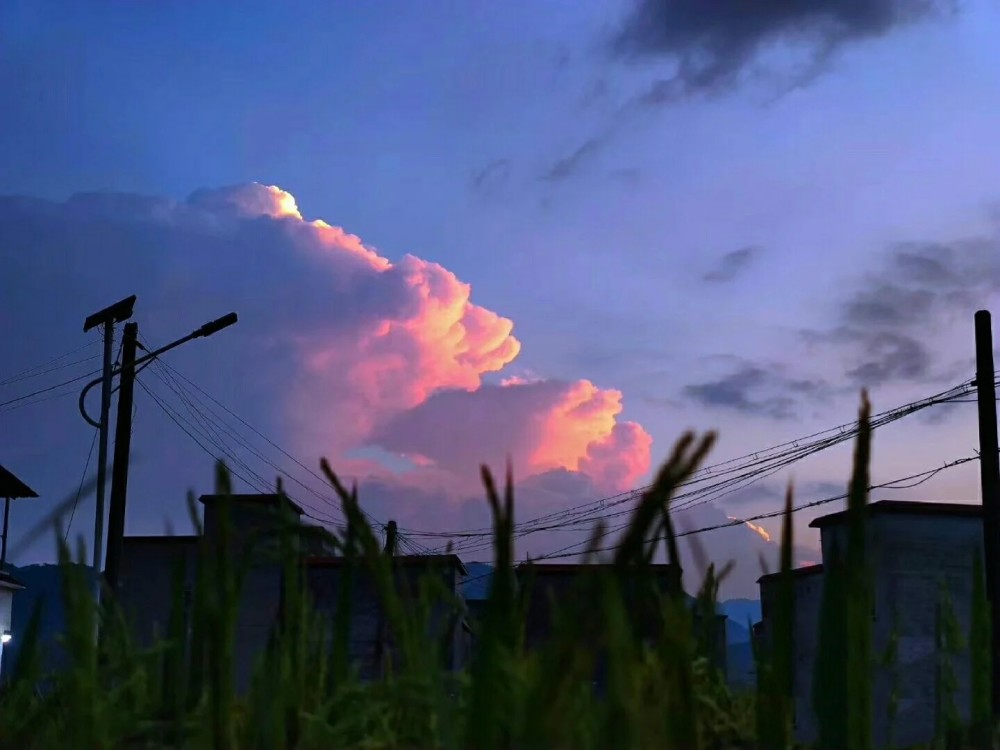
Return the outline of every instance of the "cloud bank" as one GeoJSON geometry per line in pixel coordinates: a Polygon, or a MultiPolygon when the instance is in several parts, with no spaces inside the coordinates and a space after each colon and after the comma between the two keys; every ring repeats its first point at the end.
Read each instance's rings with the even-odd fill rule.
{"type": "Polygon", "coordinates": [[[292,195],[278,187],[253,184],[197,191],[184,201],[120,194],[85,194],[59,204],[23,198],[0,198],[5,275],[0,287],[10,304],[30,304],[27,280],[56,279],[62,301],[72,300],[72,319],[134,291],[138,294],[137,319],[191,326],[233,308],[241,314],[241,325],[212,342],[228,357],[237,358],[246,382],[231,384],[233,401],[247,401],[254,386],[270,392],[271,417],[302,456],[339,456],[366,444],[430,458],[443,469],[474,473],[477,461],[514,455],[519,476],[558,468],[582,472],[610,491],[630,486],[649,468],[651,438],[638,424],[621,421],[622,395],[586,381],[487,386],[483,378],[512,364],[521,350],[510,320],[473,302],[471,287],[441,265],[410,254],[393,261],[342,228],[303,217],[292,195]]]}
{"type": "Polygon", "coordinates": [[[614,50],[625,57],[667,57],[676,63],[676,75],[653,86],[647,98],[654,103],[692,94],[713,92],[737,84],[742,73],[770,46],[786,42],[804,48],[809,61],[807,70],[814,75],[844,46],[879,37],[917,21],[940,16],[956,6],[952,0],[772,0],[766,2],[748,2],[744,0],[638,0],[614,42],[614,50]]]}
{"type": "MultiPolygon", "coordinates": [[[[522,349],[511,320],[475,303],[471,287],[441,265],[410,254],[392,260],[340,227],[304,217],[291,194],[273,186],[254,184],[195,192],[184,201],[124,194],[84,194],[60,203],[17,197],[0,197],[0,292],[6,300],[0,330],[15,360],[34,360],[80,344],[82,317],[134,292],[140,333],[150,345],[161,344],[233,309],[240,314],[240,324],[207,341],[172,352],[170,362],[314,468],[323,454],[345,475],[358,478],[363,505],[378,519],[396,518],[403,528],[447,530],[486,526],[490,521],[479,483],[478,464],[488,463],[499,473],[510,456],[518,483],[518,519],[567,509],[638,485],[649,470],[652,439],[640,424],[623,418],[623,394],[585,379],[569,381],[520,376],[512,368],[522,349]],[[44,337],[24,335],[25,319],[46,333],[44,350],[34,353],[17,349],[44,337]],[[392,467],[363,452],[369,450],[410,458],[409,468],[392,467]]],[[[134,510],[154,519],[144,523],[152,534],[172,501],[182,519],[184,483],[203,470],[191,468],[185,440],[141,393],[136,455],[153,458],[136,469],[134,510]]],[[[762,538],[748,527],[705,535],[712,559],[737,558],[746,574],[738,593],[752,596],[762,538]]],[[[518,553],[538,556],[587,537],[587,528],[532,534],[519,540],[518,553]]],[[[337,513],[290,483],[285,484],[301,503],[327,518],[337,513]]],[[[725,518],[721,511],[705,508],[690,517],[693,526],[725,518]]],[[[59,488],[78,482],[82,458],[74,455],[59,488]]],[[[154,368],[140,378],[153,390],[169,397],[154,368]]],[[[469,559],[489,559],[489,550],[471,551],[469,559]]],[[[53,422],[49,434],[74,434],[53,422]]],[[[63,410],[65,418],[78,428],[74,409],[63,410]]],[[[272,469],[258,466],[271,482],[272,469]]]]}

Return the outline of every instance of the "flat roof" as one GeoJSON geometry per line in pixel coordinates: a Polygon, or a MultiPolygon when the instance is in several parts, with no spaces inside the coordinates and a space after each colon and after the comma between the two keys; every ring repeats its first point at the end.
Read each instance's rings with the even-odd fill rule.
{"type": "MultiPolygon", "coordinates": [[[[793,569],[791,572],[792,576],[796,578],[822,573],[823,569],[823,564],[817,564],[815,565],[805,566],[793,569]]],[[[776,579],[781,575],[780,571],[767,574],[757,579],[757,583],[769,581],[776,579]]]]}
{"type": "Polygon", "coordinates": [[[129,535],[122,538],[123,543],[159,543],[163,544],[174,543],[197,543],[200,537],[196,535],[129,535]]]}
{"type": "Polygon", "coordinates": [[[0,571],[0,587],[11,589],[25,589],[26,587],[19,581],[10,574],[4,571],[0,571]]]}
{"type": "MultiPolygon", "coordinates": [[[[614,563],[549,563],[528,561],[517,565],[515,570],[531,569],[543,572],[560,573],[565,572],[570,573],[585,570],[611,569],[616,567],[614,563]]],[[[649,564],[648,568],[653,572],[666,572],[674,568],[674,565],[667,563],[649,564]]]]}
{"type": "Polygon", "coordinates": [[[247,503],[276,506],[283,501],[289,506],[299,515],[303,515],[304,511],[300,506],[286,496],[277,494],[269,494],[257,493],[255,494],[245,494],[219,495],[213,494],[200,496],[199,501],[203,504],[207,505],[226,498],[236,503],[247,503]]]}
{"type": "MultiPolygon", "coordinates": [[[[393,556],[392,561],[399,565],[408,565],[413,566],[424,565],[431,566],[435,564],[442,565],[450,565],[457,568],[464,577],[468,572],[464,564],[458,556],[453,554],[444,554],[436,555],[430,554],[428,555],[401,555],[393,556]]],[[[341,556],[314,556],[306,558],[306,565],[314,567],[336,567],[344,564],[348,559],[341,556]]]]}
{"type": "MultiPolygon", "coordinates": [[[[866,505],[866,515],[871,516],[888,514],[895,515],[907,515],[964,518],[981,518],[982,508],[979,504],[945,503],[912,501],[883,500],[866,505]]],[[[814,519],[809,525],[814,528],[821,528],[846,521],[849,513],[846,509],[814,519]]]]}

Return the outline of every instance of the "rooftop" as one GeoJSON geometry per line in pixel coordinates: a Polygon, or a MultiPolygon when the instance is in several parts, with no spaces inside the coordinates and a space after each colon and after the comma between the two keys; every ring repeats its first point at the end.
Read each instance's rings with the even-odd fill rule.
{"type": "MultiPolygon", "coordinates": [[[[463,576],[467,575],[467,569],[458,556],[453,554],[427,554],[425,555],[399,555],[392,558],[395,565],[418,566],[422,565],[429,567],[436,565],[450,565],[458,569],[463,576]]],[[[341,556],[318,556],[308,558],[306,562],[309,567],[336,567],[344,564],[348,560],[341,556]]]]}
{"type": "Polygon", "coordinates": [[[299,515],[303,515],[304,511],[300,506],[286,496],[275,494],[233,494],[228,496],[222,495],[203,495],[198,499],[202,504],[207,505],[218,502],[223,499],[228,497],[229,500],[235,503],[247,503],[270,506],[277,506],[283,502],[299,515]]]}
{"type": "Polygon", "coordinates": [[[123,543],[136,543],[140,544],[155,543],[165,544],[170,543],[180,544],[182,543],[193,544],[197,543],[200,537],[196,535],[127,535],[122,538],[123,543]]]}
{"type": "MultiPolygon", "coordinates": [[[[615,567],[614,563],[542,563],[530,561],[516,565],[516,570],[529,569],[543,573],[570,573],[593,570],[607,570],[615,567]]],[[[649,569],[653,572],[666,572],[675,567],[668,563],[649,564],[649,569]]]]}
{"type": "MultiPolygon", "coordinates": [[[[822,573],[823,569],[823,564],[817,564],[796,568],[791,571],[792,576],[797,578],[822,573]]],[[[765,574],[758,579],[758,583],[775,580],[780,576],[780,572],[765,574]]]]}
{"type": "MultiPolygon", "coordinates": [[[[866,508],[866,512],[869,517],[880,515],[899,515],[962,518],[981,518],[981,504],[946,503],[907,501],[883,500],[869,504],[866,508]]],[[[847,509],[817,518],[810,523],[810,527],[819,528],[845,522],[848,516],[847,509]]]]}
{"type": "Polygon", "coordinates": [[[0,465],[0,498],[16,499],[25,498],[38,498],[37,494],[9,471],[0,465]]]}

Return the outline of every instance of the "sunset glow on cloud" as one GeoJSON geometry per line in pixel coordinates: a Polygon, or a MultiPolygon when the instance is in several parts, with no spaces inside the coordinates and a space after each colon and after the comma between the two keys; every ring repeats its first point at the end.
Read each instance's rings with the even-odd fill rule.
{"type": "Polygon", "coordinates": [[[473,288],[442,265],[408,254],[392,260],[340,227],[302,215],[292,194],[278,187],[255,183],[194,192],[185,203],[139,196],[100,195],[72,202],[78,215],[93,211],[136,234],[122,245],[122,263],[138,263],[126,243],[162,248],[153,258],[163,267],[157,275],[161,288],[141,290],[147,308],[158,294],[168,307],[182,290],[193,299],[226,299],[241,310],[241,331],[249,336],[236,356],[274,393],[275,416],[300,455],[325,455],[342,466],[361,467],[351,453],[370,445],[411,459],[416,471],[440,478],[442,472],[478,483],[478,465],[512,460],[518,479],[554,470],[585,473],[598,491],[614,492],[631,487],[649,470],[651,437],[639,424],[621,421],[622,393],[582,379],[570,382],[548,380],[534,374],[506,373],[501,386],[484,382],[484,376],[504,371],[521,353],[513,321],[473,302],[473,288]]]}
{"type": "Polygon", "coordinates": [[[604,491],[627,489],[649,469],[651,438],[637,423],[619,423],[623,394],[583,380],[562,384],[510,375],[500,387],[483,387],[482,376],[505,369],[520,353],[520,342],[512,335],[514,322],[472,302],[472,288],[442,266],[408,254],[394,263],[342,229],[320,220],[304,220],[292,195],[274,186],[251,185],[197,193],[196,205],[224,214],[236,213],[250,220],[268,217],[286,225],[295,250],[314,264],[309,287],[321,293],[325,282],[331,305],[354,306],[347,314],[351,325],[325,326],[321,318],[306,332],[292,335],[302,362],[294,411],[301,423],[321,420],[314,406],[318,398],[331,403],[329,436],[323,443],[339,452],[367,442],[378,432],[377,442],[408,457],[419,466],[437,465],[475,473],[478,462],[512,456],[520,476],[561,469],[586,473],[604,491]],[[477,404],[470,410],[467,402],[452,410],[447,396],[430,401],[440,392],[464,393],[477,404]]]}
{"type": "Polygon", "coordinates": [[[530,459],[534,470],[561,468],[587,473],[600,487],[615,491],[631,488],[649,468],[652,438],[636,423],[618,423],[617,418],[622,409],[622,393],[616,390],[601,390],[585,379],[570,385],[560,400],[543,418],[536,448],[530,459]]]}

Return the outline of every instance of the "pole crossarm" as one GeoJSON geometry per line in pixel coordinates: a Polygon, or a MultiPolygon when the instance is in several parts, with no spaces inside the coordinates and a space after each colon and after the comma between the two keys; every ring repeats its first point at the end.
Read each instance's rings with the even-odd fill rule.
{"type": "MultiPolygon", "coordinates": [[[[137,368],[163,354],[193,339],[212,335],[222,329],[234,324],[238,321],[237,313],[233,312],[204,325],[192,332],[162,347],[135,360],[133,367],[137,368]]],[[[94,427],[101,428],[101,423],[91,418],[87,412],[85,402],[87,394],[94,387],[103,383],[103,377],[94,379],[85,386],[81,392],[79,399],[79,410],[84,419],[94,427]]],[[[123,366],[112,369],[111,377],[119,376],[122,372],[123,366]]]]}

